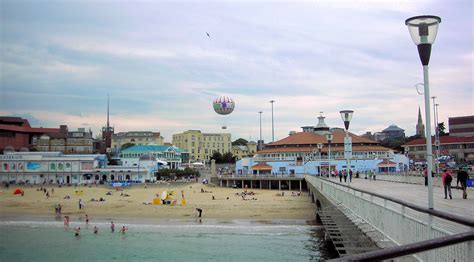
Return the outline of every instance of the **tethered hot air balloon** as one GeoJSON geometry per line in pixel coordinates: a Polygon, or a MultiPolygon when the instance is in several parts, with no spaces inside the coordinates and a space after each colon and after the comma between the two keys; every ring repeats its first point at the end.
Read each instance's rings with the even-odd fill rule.
{"type": "MultiPolygon", "coordinates": [[[[235,103],[230,97],[224,96],[220,96],[220,97],[214,100],[213,103],[213,108],[216,113],[220,115],[227,115],[233,112],[233,111],[235,107],[235,103]]],[[[227,129],[227,126],[224,124],[222,127],[222,129],[227,129]]]]}

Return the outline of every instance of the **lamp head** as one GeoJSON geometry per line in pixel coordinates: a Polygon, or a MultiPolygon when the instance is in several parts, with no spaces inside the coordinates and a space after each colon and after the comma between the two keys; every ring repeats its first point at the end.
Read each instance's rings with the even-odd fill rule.
{"type": "Polygon", "coordinates": [[[430,58],[431,50],[431,46],[434,42],[436,38],[437,33],[439,24],[441,22],[441,18],[437,16],[427,15],[417,16],[409,18],[404,22],[408,27],[411,36],[414,42],[417,46],[419,55],[423,66],[428,66],[430,58]]]}
{"type": "Polygon", "coordinates": [[[424,15],[420,16],[416,16],[406,19],[405,23],[408,27],[411,36],[413,40],[416,45],[425,44],[433,44],[436,38],[437,33],[439,25],[441,18],[437,16],[429,15],[424,15]]]}
{"type": "Polygon", "coordinates": [[[352,110],[342,110],[341,112],[340,110],[341,117],[344,122],[345,128],[347,130],[348,130],[350,121],[351,121],[352,117],[354,111],[352,110]]]}
{"type": "Polygon", "coordinates": [[[322,143],[319,143],[318,142],[317,147],[320,151],[323,147],[323,144],[322,143]]]}
{"type": "Polygon", "coordinates": [[[326,133],[325,136],[329,144],[330,143],[331,143],[333,139],[333,134],[331,133],[326,133]]]}

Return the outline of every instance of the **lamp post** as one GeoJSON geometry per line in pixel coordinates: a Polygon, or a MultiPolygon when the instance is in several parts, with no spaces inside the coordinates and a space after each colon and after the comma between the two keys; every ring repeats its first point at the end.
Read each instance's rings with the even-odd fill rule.
{"type": "Polygon", "coordinates": [[[321,151],[323,147],[323,144],[322,143],[318,143],[317,146],[319,153],[319,171],[318,173],[320,177],[321,175],[321,151]]]}
{"type": "Polygon", "coordinates": [[[274,142],[274,125],[273,110],[273,103],[276,101],[272,100],[268,102],[272,103],[271,104],[272,120],[272,142],[274,142]]]}
{"type": "Polygon", "coordinates": [[[257,147],[258,151],[262,150],[263,149],[262,132],[262,113],[264,112],[260,111],[258,112],[259,114],[260,121],[259,123],[260,127],[259,131],[260,135],[260,138],[257,144],[257,147]]]}
{"type": "MultiPolygon", "coordinates": [[[[346,171],[348,177],[350,174],[350,168],[351,170],[350,161],[352,153],[352,142],[348,132],[350,122],[354,111],[352,110],[342,110],[341,112],[340,110],[341,117],[344,123],[346,134],[345,133],[344,144],[344,155],[346,159],[347,165],[346,171]]],[[[349,185],[351,180],[350,177],[347,181],[349,185]]]]}
{"type": "Polygon", "coordinates": [[[330,163],[331,159],[331,143],[333,139],[333,134],[330,132],[326,133],[325,135],[328,142],[328,171],[329,175],[328,178],[331,174],[331,161],[330,163]]]}
{"type": "Polygon", "coordinates": [[[432,96],[431,98],[433,101],[433,106],[434,122],[435,130],[434,128],[435,134],[435,161],[434,165],[435,169],[435,174],[438,175],[439,171],[439,163],[438,165],[439,152],[438,147],[439,149],[439,131],[438,126],[437,109],[437,105],[439,104],[436,104],[435,99],[437,98],[436,96],[432,96]]]}
{"type": "Polygon", "coordinates": [[[434,209],[433,196],[433,180],[431,175],[432,171],[432,150],[431,131],[430,108],[429,81],[429,63],[431,51],[431,45],[433,44],[436,37],[441,18],[437,16],[428,15],[418,16],[409,18],[404,22],[408,27],[412,39],[417,46],[420,59],[423,66],[425,109],[425,114],[426,124],[425,128],[426,136],[426,151],[428,186],[428,209],[434,209]]]}

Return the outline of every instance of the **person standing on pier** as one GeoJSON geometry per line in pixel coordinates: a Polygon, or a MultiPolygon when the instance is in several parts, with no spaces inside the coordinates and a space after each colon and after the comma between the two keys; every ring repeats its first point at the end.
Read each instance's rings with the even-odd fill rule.
{"type": "Polygon", "coordinates": [[[463,196],[462,194],[463,199],[467,199],[467,181],[469,178],[469,177],[468,173],[464,170],[460,169],[457,174],[457,185],[458,187],[459,183],[461,184],[461,188],[463,192],[463,196]]]}
{"type": "Polygon", "coordinates": [[[442,177],[442,181],[444,188],[444,199],[447,199],[447,195],[449,192],[449,196],[451,200],[452,199],[451,188],[451,183],[453,179],[451,174],[446,170],[448,169],[444,169],[443,172],[442,177]]]}
{"type": "Polygon", "coordinates": [[[428,179],[427,172],[427,168],[425,168],[423,172],[424,179],[425,183],[425,186],[428,186],[428,179]]]}

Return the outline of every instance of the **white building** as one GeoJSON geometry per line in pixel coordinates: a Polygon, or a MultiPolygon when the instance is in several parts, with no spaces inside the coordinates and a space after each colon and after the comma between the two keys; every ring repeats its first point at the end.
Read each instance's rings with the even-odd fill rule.
{"type": "Polygon", "coordinates": [[[20,183],[41,184],[45,183],[50,184],[77,184],[108,183],[114,181],[133,181],[141,183],[148,181],[154,180],[154,172],[150,172],[145,161],[141,167],[107,166],[107,159],[106,155],[97,154],[93,155],[67,155],[60,152],[11,152],[0,156],[0,182],[20,183]]]}

